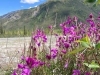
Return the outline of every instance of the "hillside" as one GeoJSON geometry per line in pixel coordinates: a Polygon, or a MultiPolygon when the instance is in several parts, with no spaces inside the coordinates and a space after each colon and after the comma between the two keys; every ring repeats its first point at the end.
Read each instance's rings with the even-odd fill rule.
{"type": "Polygon", "coordinates": [[[72,16],[70,17],[77,16],[79,19],[79,21],[85,21],[85,20],[91,12],[96,16],[97,16],[100,9],[99,6],[95,7],[88,6],[81,1],[83,0],[78,1],[80,0],[52,0],[54,1],[48,0],[47,2],[35,8],[20,10],[9,13],[4,15],[0,17],[0,25],[2,25],[5,30],[23,29],[24,25],[25,27],[26,25],[27,29],[32,29],[32,28],[34,29],[36,27],[47,27],[49,25],[54,25],[56,24],[58,28],[59,26],[59,24],[67,19],[68,16],[72,16]]]}

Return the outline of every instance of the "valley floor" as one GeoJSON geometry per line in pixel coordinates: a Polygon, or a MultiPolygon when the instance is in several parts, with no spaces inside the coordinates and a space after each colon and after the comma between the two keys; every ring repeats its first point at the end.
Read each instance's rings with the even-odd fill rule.
{"type": "MultiPolygon", "coordinates": [[[[26,50],[28,50],[29,44],[31,40],[31,37],[17,37],[13,38],[0,38],[0,72],[1,70],[0,75],[4,75],[2,74],[1,73],[10,69],[11,68],[16,68],[17,64],[18,62],[19,64],[22,53],[24,50],[24,44],[26,48],[26,50]]],[[[55,41],[56,39],[53,35],[52,39],[53,38],[51,46],[53,47],[55,45],[55,41]]],[[[48,36],[49,41],[45,44],[48,46],[49,46],[50,42],[50,38],[52,37],[48,36]]]]}

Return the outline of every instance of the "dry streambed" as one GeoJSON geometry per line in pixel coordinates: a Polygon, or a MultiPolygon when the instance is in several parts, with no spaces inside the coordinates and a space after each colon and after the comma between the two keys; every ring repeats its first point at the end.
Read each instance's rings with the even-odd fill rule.
{"type": "MultiPolygon", "coordinates": [[[[29,46],[29,45],[31,38],[32,37],[18,37],[16,38],[0,38],[0,71],[4,70],[2,71],[4,71],[8,69],[14,67],[12,68],[16,67],[17,63],[21,62],[19,60],[24,49],[24,44],[26,48],[27,51],[29,46]]],[[[53,38],[51,42],[52,44],[50,45],[54,46],[55,45],[55,41],[56,39],[53,35],[52,39],[53,38]]],[[[49,41],[51,37],[49,35],[48,38],[49,39],[46,45],[49,46],[50,41],[49,43],[49,41]]]]}
{"type": "Polygon", "coordinates": [[[17,65],[15,64],[19,62],[19,59],[23,50],[25,44],[26,47],[28,47],[30,41],[30,37],[24,37],[26,38],[22,37],[17,37],[19,38],[0,38],[0,69],[6,70],[7,69],[11,67],[15,67],[17,65]]]}

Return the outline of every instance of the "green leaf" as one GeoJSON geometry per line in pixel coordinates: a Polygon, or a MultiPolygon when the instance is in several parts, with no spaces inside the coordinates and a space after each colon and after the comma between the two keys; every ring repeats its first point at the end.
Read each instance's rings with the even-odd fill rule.
{"type": "Polygon", "coordinates": [[[81,42],[82,46],[89,48],[90,47],[88,43],[86,42],[81,42]]]}
{"type": "Polygon", "coordinates": [[[100,49],[100,43],[99,43],[97,44],[96,44],[95,48],[100,49]]]}
{"type": "Polygon", "coordinates": [[[75,42],[80,42],[82,46],[89,48],[90,48],[90,44],[86,42],[78,40],[75,42]]]}
{"type": "Polygon", "coordinates": [[[85,39],[86,37],[86,42],[90,44],[90,39],[88,35],[86,35],[85,39]]]}
{"type": "Polygon", "coordinates": [[[97,64],[91,64],[90,63],[89,68],[100,68],[100,66],[97,64]]]}
{"type": "Polygon", "coordinates": [[[90,65],[87,63],[83,63],[84,65],[88,67],[90,65]]]}
{"type": "Polygon", "coordinates": [[[69,54],[75,54],[85,49],[86,48],[83,47],[79,48],[70,52],[67,53],[69,54]]]}
{"type": "Polygon", "coordinates": [[[77,42],[86,42],[90,44],[90,37],[89,39],[88,35],[85,35],[87,36],[81,39],[76,41],[77,42]]]}
{"type": "Polygon", "coordinates": [[[82,38],[81,41],[86,42],[86,37],[84,38],[82,38]]]}
{"type": "Polygon", "coordinates": [[[76,41],[77,42],[79,42],[83,45],[81,46],[88,47],[89,49],[91,42],[90,44],[90,39],[87,34],[86,37],[76,41]]]}
{"type": "Polygon", "coordinates": [[[85,63],[83,63],[84,65],[90,68],[100,68],[100,67],[97,63],[96,64],[93,60],[91,64],[85,63]]]}

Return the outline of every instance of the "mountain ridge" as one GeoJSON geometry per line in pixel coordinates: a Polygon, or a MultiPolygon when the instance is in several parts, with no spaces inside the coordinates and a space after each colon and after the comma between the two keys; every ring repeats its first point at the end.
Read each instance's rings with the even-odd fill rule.
{"type": "Polygon", "coordinates": [[[52,1],[48,0],[48,1],[42,4],[37,7],[29,9],[20,10],[9,13],[4,15],[0,17],[0,24],[1,22],[0,26],[1,24],[5,29],[6,30],[12,30],[19,29],[23,29],[24,26],[26,26],[26,28],[30,30],[30,29],[34,28],[33,29],[37,27],[44,27],[44,28],[48,26],[49,25],[55,25],[56,23],[57,27],[59,27],[59,24],[67,19],[68,16],[72,16],[70,17],[76,16],[80,19],[78,20],[81,21],[85,22],[85,19],[89,17],[87,16],[91,13],[93,13],[95,17],[96,15],[97,17],[97,13],[98,13],[100,9],[99,6],[95,7],[90,7],[86,5],[81,1],[83,0],[78,1],[80,0],[55,0],[52,1]]]}

